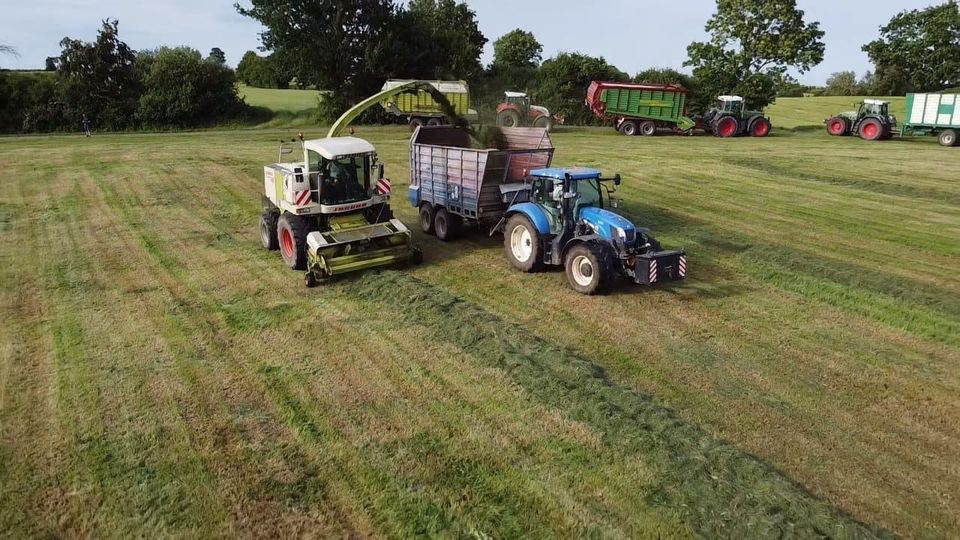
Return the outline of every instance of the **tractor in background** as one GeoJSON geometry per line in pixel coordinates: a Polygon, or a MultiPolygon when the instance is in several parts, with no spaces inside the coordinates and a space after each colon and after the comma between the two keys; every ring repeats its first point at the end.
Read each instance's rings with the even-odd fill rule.
{"type": "Polygon", "coordinates": [[[843,112],[832,116],[824,121],[828,134],[835,136],[855,135],[865,140],[884,140],[892,138],[897,126],[896,118],[889,113],[889,103],[883,100],[871,99],[865,99],[858,106],[858,110],[843,112]]]}
{"type": "Polygon", "coordinates": [[[703,117],[700,122],[704,130],[717,136],[724,138],[746,135],[757,137],[764,137],[768,135],[771,129],[770,119],[758,111],[744,111],[744,99],[740,96],[724,95],[717,98],[717,106],[709,110],[703,117]]]}
{"type": "Polygon", "coordinates": [[[529,171],[529,188],[523,201],[515,199],[507,209],[502,220],[506,256],[513,267],[526,272],[534,272],[546,266],[564,266],[569,286],[579,293],[591,295],[606,292],[618,274],[635,283],[648,285],[685,279],[686,271],[685,251],[679,250],[664,250],[659,243],[647,230],[637,227],[626,218],[608,209],[619,207],[619,200],[611,196],[621,182],[620,175],[603,179],[599,170],[585,168],[546,168],[529,171]]]}
{"type": "Polygon", "coordinates": [[[545,129],[549,132],[555,123],[563,124],[564,118],[559,115],[551,116],[550,111],[544,107],[532,104],[529,96],[525,93],[508,91],[504,93],[505,97],[504,101],[497,106],[497,127],[515,127],[530,126],[545,129]]]}

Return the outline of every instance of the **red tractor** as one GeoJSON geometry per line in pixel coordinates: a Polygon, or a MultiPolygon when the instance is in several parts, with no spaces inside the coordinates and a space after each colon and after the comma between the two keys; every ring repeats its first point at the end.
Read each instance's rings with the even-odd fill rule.
{"type": "Polygon", "coordinates": [[[543,107],[531,104],[531,100],[526,93],[506,91],[504,101],[497,106],[497,125],[501,127],[514,127],[531,126],[551,130],[555,123],[562,124],[564,119],[560,114],[551,116],[549,110],[543,107]]]}

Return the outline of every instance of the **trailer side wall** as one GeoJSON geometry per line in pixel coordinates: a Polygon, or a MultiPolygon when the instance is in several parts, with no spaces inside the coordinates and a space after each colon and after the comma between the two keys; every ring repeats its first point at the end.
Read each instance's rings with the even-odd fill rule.
{"type": "Polygon", "coordinates": [[[931,128],[960,128],[960,95],[954,94],[908,94],[906,100],[907,117],[903,123],[906,128],[916,127],[931,128]]]}

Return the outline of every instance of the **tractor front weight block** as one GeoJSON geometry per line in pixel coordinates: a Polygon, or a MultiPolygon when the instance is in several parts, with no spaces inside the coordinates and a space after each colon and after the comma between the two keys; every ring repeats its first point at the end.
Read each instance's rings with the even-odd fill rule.
{"type": "Polygon", "coordinates": [[[684,251],[670,250],[649,253],[635,256],[633,268],[627,268],[628,274],[632,273],[632,277],[635,283],[646,285],[653,285],[658,283],[683,280],[686,275],[686,257],[684,251]]]}

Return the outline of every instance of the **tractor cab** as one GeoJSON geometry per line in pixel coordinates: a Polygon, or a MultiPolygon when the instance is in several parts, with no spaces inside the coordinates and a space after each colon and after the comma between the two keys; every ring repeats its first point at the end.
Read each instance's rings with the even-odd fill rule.
{"type": "Polygon", "coordinates": [[[740,116],[743,111],[744,100],[741,96],[724,95],[717,97],[718,103],[718,110],[723,113],[730,114],[736,116],[740,116]]]}
{"type": "Polygon", "coordinates": [[[527,93],[506,91],[504,94],[505,98],[504,103],[516,106],[523,111],[528,111],[531,106],[531,100],[527,93]]]}
{"type": "Polygon", "coordinates": [[[866,99],[861,103],[859,104],[858,117],[872,116],[887,117],[889,113],[889,103],[885,101],[873,99],[866,99]]]}
{"type": "Polygon", "coordinates": [[[531,190],[530,200],[541,208],[548,216],[552,233],[559,234],[567,227],[572,227],[582,216],[585,208],[617,208],[620,201],[612,196],[620,182],[619,174],[611,179],[601,178],[601,171],[589,168],[547,168],[530,171],[531,190]],[[612,179],[614,187],[610,189],[604,182],[612,179]]]}

